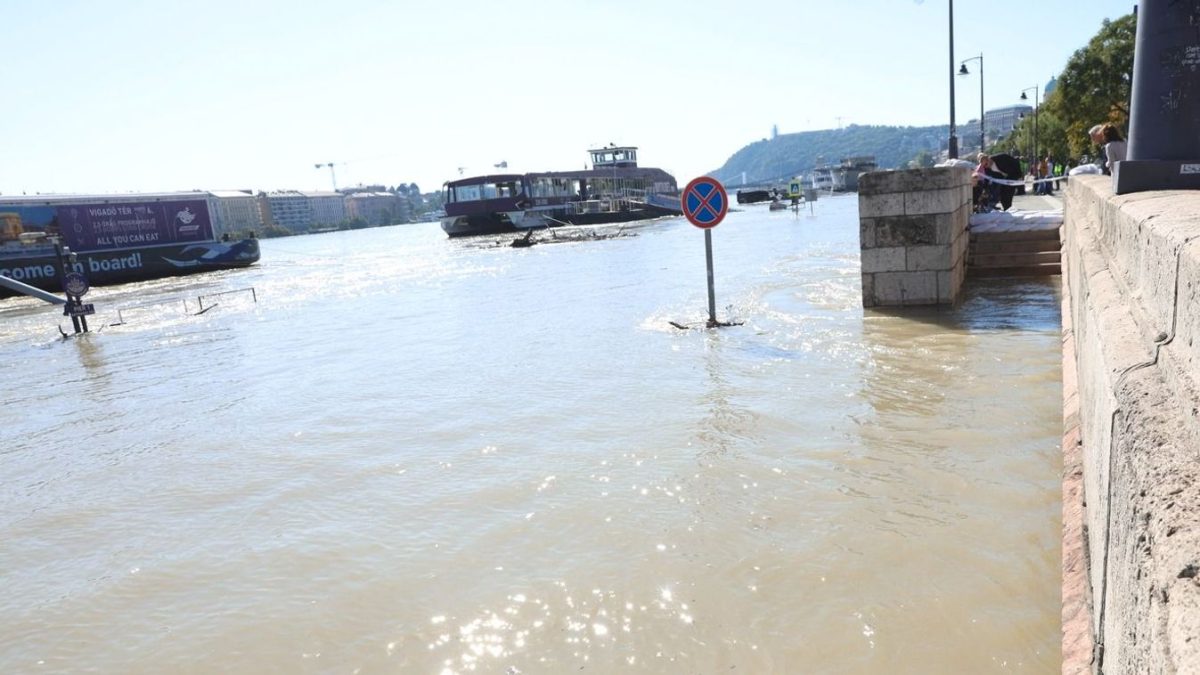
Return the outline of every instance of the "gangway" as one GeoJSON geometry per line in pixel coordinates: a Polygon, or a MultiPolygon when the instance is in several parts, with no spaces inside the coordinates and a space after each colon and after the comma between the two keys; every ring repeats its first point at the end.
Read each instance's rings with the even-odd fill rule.
{"type": "Polygon", "coordinates": [[[16,292],[22,294],[37,298],[49,303],[61,305],[66,304],[66,299],[3,275],[0,275],[0,285],[16,292]]]}

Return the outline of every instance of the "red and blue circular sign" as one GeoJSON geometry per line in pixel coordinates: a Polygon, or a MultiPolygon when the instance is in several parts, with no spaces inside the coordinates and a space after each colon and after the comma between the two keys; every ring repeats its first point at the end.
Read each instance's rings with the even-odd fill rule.
{"type": "Polygon", "coordinates": [[[729,202],[727,192],[720,182],[713,178],[706,176],[701,176],[690,181],[682,192],[681,203],[683,213],[690,223],[699,228],[706,229],[713,228],[722,221],[728,210],[729,202]]]}

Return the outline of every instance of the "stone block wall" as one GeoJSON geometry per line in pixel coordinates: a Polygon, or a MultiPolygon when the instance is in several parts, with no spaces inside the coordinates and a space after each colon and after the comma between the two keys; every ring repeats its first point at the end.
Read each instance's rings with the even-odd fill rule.
{"type": "Polygon", "coordinates": [[[1071,376],[1077,378],[1083,490],[1082,506],[1092,630],[1098,658],[1092,670],[1105,673],[1200,673],[1200,191],[1156,191],[1114,196],[1110,177],[1073,176],[1066,189],[1064,233],[1064,283],[1071,298],[1069,324],[1075,351],[1071,376]]]}
{"type": "Polygon", "coordinates": [[[869,172],[859,178],[859,204],[863,307],[951,304],[957,301],[965,275],[968,243],[967,227],[971,209],[970,170],[963,167],[939,167],[926,169],[869,172]]]}

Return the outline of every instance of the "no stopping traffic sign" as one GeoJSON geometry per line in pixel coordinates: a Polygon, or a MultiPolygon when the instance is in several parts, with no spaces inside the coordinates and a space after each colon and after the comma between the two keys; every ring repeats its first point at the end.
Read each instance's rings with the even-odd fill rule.
{"type": "Polygon", "coordinates": [[[684,189],[681,198],[681,207],[686,218],[694,225],[699,228],[706,229],[712,228],[719,224],[727,213],[729,201],[725,188],[715,179],[706,176],[702,176],[692,180],[684,189]]]}

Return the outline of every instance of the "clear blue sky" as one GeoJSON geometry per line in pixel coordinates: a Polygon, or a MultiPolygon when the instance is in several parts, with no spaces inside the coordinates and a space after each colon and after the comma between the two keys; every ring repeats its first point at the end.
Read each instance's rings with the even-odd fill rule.
{"type": "MultiPolygon", "coordinates": [[[[944,124],[949,118],[947,0],[791,0],[731,2],[700,0],[523,0],[519,2],[396,0],[208,0],[202,3],[120,0],[25,2],[1,0],[0,19],[5,45],[0,80],[8,93],[0,120],[0,193],[161,191],[192,189],[328,189],[329,169],[314,169],[314,163],[335,161],[339,184],[416,182],[427,192],[459,173],[482,173],[503,159],[513,171],[582,168],[588,146],[610,142],[639,145],[642,164],[667,168],[682,182],[721,165],[729,155],[778,126],[782,133],[858,124],[944,124]]],[[[1022,88],[1045,84],[1107,19],[1132,12],[1133,0],[958,0],[955,6],[955,60],[984,53],[987,108],[1016,103],[1022,88]]],[[[974,75],[956,78],[958,124],[978,116],[979,80],[974,75]]]]}

